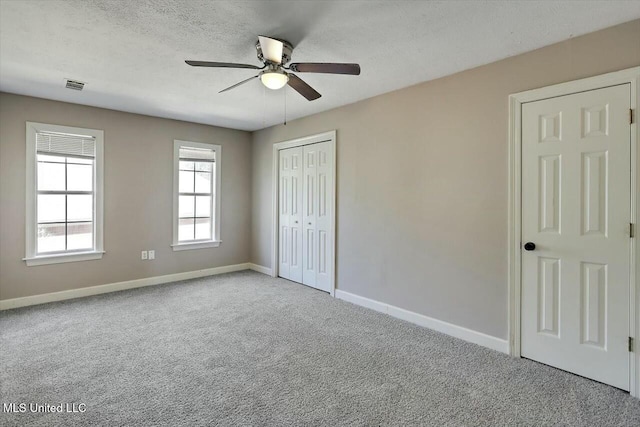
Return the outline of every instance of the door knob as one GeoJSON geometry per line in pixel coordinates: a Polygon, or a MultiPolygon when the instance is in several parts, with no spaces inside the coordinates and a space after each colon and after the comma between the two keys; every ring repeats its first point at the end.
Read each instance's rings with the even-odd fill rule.
{"type": "Polygon", "coordinates": [[[526,242],[524,246],[524,249],[528,251],[532,251],[535,250],[536,246],[535,243],[531,242],[526,242]]]}
{"type": "Polygon", "coordinates": [[[309,221],[308,225],[312,225],[311,221],[310,223],[309,221]]]}
{"type": "Polygon", "coordinates": [[[296,219],[295,223],[297,224],[298,222],[296,219]]]}

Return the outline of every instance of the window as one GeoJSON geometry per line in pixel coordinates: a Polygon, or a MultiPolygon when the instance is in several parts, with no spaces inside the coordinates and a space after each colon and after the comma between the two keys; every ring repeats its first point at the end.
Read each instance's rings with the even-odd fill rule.
{"type": "Polygon", "coordinates": [[[175,140],[174,145],[174,177],[173,230],[173,249],[178,250],[207,248],[219,246],[220,171],[221,147],[217,145],[182,141],[175,140]]]}
{"type": "Polygon", "coordinates": [[[29,266],[64,262],[88,260],[101,258],[103,253],[102,232],[102,221],[103,193],[102,189],[103,167],[103,131],[27,122],[26,127],[27,143],[26,168],[26,254],[25,260],[29,266]]]}

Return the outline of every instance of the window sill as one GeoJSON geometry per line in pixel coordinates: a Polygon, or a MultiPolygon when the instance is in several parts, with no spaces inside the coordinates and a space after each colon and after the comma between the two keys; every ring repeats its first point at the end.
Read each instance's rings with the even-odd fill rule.
{"type": "Polygon", "coordinates": [[[83,252],[67,254],[45,255],[23,258],[27,266],[34,266],[52,264],[72,262],[84,261],[101,259],[105,251],[92,251],[90,252],[83,252]]]}
{"type": "Polygon", "coordinates": [[[219,247],[222,241],[211,240],[213,241],[206,241],[190,243],[180,243],[172,244],[173,251],[193,250],[198,249],[212,248],[219,247]]]}

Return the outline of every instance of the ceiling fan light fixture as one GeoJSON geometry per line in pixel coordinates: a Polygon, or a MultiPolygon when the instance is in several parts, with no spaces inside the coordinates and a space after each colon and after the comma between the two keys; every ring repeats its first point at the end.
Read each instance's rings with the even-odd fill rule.
{"type": "Polygon", "coordinates": [[[290,77],[285,72],[279,71],[268,71],[262,73],[260,77],[263,84],[269,89],[276,90],[280,89],[286,85],[290,77]]]}

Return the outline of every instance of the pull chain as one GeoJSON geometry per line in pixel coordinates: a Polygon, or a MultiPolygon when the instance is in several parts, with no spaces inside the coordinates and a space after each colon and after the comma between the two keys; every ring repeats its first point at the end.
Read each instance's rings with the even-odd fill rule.
{"type": "Polygon", "coordinates": [[[262,85],[263,91],[263,113],[262,128],[265,128],[266,126],[266,89],[264,85],[262,85]]]}
{"type": "Polygon", "coordinates": [[[283,92],[284,100],[284,124],[286,127],[287,123],[287,100],[286,91],[287,87],[285,84],[283,92]]]}

